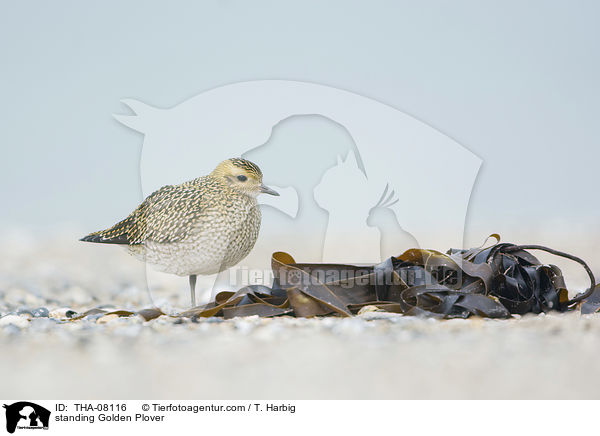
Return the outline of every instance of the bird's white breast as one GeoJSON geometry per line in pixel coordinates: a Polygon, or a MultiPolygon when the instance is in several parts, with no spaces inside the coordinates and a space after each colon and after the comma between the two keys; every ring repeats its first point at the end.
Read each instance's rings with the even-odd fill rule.
{"type": "Polygon", "coordinates": [[[218,273],[238,263],[249,254],[255,243],[259,233],[261,217],[260,210],[254,198],[244,195],[231,199],[226,204],[210,208],[203,212],[198,219],[189,224],[191,228],[187,237],[178,242],[160,243],[152,241],[147,241],[142,245],[130,247],[130,252],[137,257],[143,259],[156,270],[181,276],[194,275],[206,275],[218,273]]]}

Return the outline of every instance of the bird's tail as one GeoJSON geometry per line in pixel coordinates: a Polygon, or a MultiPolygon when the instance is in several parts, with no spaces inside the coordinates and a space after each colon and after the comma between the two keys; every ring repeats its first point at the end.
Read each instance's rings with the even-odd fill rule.
{"type": "Polygon", "coordinates": [[[116,224],[108,229],[94,232],[80,239],[80,241],[97,243],[116,244],[123,244],[130,245],[135,243],[130,236],[131,232],[135,223],[134,219],[130,216],[116,224]]]}

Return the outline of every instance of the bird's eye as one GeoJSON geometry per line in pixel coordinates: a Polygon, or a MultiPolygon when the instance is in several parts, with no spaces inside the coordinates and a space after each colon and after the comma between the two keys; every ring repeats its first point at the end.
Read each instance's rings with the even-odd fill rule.
{"type": "Polygon", "coordinates": [[[237,178],[239,181],[244,182],[248,179],[247,178],[245,175],[238,175],[237,178]]]}

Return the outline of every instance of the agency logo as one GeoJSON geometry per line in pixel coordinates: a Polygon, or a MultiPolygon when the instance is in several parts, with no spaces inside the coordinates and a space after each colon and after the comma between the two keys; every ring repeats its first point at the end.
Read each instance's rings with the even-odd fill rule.
{"type": "Polygon", "coordinates": [[[42,429],[47,430],[49,426],[49,421],[51,412],[45,408],[35,403],[25,401],[21,401],[8,405],[4,404],[6,419],[6,428],[9,433],[14,433],[16,429],[25,429],[29,430],[38,429],[42,429]]]}
{"type": "MultiPolygon", "coordinates": [[[[176,184],[210,173],[218,162],[231,157],[241,157],[258,164],[264,175],[264,183],[280,193],[279,197],[259,196],[263,211],[260,237],[250,255],[236,266],[203,283],[205,289],[236,289],[247,283],[237,272],[262,272],[270,270],[270,253],[281,250],[291,253],[298,262],[351,263],[377,263],[411,248],[462,247],[467,208],[474,182],[482,162],[480,158],[443,133],[397,109],[363,96],[339,89],[312,83],[277,80],[265,80],[231,84],[206,91],[172,108],[161,109],[134,99],[122,100],[135,114],[114,116],[118,121],[144,135],[140,166],[142,190],[145,197],[161,186],[176,184]]],[[[175,285],[165,274],[153,274],[151,267],[148,271],[148,284],[151,291],[175,285]]],[[[270,279],[266,276],[262,284],[268,285],[270,279]]]]}

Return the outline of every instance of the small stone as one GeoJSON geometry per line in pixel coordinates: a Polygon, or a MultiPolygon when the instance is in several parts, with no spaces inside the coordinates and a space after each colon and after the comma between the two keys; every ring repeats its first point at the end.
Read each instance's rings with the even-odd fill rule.
{"type": "Polygon", "coordinates": [[[365,313],[372,312],[383,312],[383,310],[373,305],[368,305],[363,307],[359,310],[358,315],[361,315],[365,313]]]}
{"type": "Polygon", "coordinates": [[[212,316],[214,317],[204,318],[199,318],[201,319],[206,323],[223,323],[227,320],[224,320],[224,318],[218,317],[212,316]]]}
{"type": "Polygon", "coordinates": [[[62,307],[64,308],[58,308],[53,310],[49,312],[49,317],[57,319],[71,318],[76,315],[76,312],[67,307],[62,307]]]}
{"type": "Polygon", "coordinates": [[[20,328],[24,328],[29,326],[29,322],[26,318],[16,315],[7,315],[1,318],[0,319],[0,326],[14,325],[20,328]]]}
{"type": "Polygon", "coordinates": [[[96,321],[97,324],[105,324],[113,321],[119,319],[119,315],[113,314],[109,314],[111,315],[106,315],[99,317],[96,321]]]}
{"type": "Polygon", "coordinates": [[[102,316],[106,316],[102,313],[98,313],[94,314],[88,315],[83,318],[81,318],[81,321],[84,321],[90,323],[90,322],[95,324],[98,319],[104,317],[102,316]]]}
{"type": "Polygon", "coordinates": [[[43,307],[38,307],[40,308],[33,309],[31,312],[32,316],[36,318],[45,318],[49,317],[49,312],[47,308],[43,307]]]}

